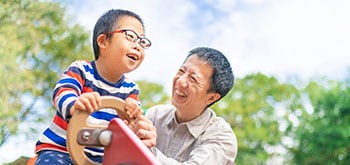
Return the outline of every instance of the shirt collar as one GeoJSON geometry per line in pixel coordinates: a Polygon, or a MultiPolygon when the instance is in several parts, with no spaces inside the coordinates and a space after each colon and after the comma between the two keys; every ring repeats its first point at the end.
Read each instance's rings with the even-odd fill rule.
{"type": "Polygon", "coordinates": [[[170,111],[169,113],[171,114],[166,118],[165,123],[166,123],[168,127],[170,127],[175,124],[177,125],[176,119],[175,118],[176,108],[173,106],[170,111]]]}
{"type": "MultiPolygon", "coordinates": [[[[188,122],[182,123],[181,122],[181,126],[182,124],[186,125],[187,128],[194,138],[196,138],[209,126],[210,126],[213,120],[211,120],[215,115],[211,109],[207,108],[201,115],[194,119],[188,122]]],[[[169,115],[169,117],[166,122],[168,127],[174,126],[178,126],[175,116],[176,109],[175,108],[172,112],[171,110],[171,115],[169,115]]]]}

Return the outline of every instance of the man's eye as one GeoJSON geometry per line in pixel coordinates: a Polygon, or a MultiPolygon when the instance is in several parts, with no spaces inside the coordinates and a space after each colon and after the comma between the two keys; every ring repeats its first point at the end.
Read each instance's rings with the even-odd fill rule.
{"type": "Polygon", "coordinates": [[[191,81],[196,82],[196,78],[193,76],[190,77],[191,81]]]}
{"type": "Polygon", "coordinates": [[[186,72],[182,69],[178,70],[179,73],[184,73],[186,72]]]}

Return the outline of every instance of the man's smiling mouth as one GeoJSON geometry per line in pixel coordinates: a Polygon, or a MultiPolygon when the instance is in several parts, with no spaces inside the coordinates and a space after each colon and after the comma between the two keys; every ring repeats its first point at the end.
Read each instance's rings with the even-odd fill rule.
{"type": "Polygon", "coordinates": [[[178,90],[175,90],[175,94],[181,97],[186,97],[186,95],[178,90]]]}

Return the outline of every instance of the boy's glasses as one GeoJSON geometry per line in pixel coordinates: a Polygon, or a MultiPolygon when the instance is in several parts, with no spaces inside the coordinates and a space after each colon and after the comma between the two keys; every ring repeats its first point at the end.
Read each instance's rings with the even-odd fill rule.
{"type": "Polygon", "coordinates": [[[116,30],[108,33],[106,34],[120,33],[124,33],[126,37],[126,39],[130,41],[135,43],[136,42],[139,40],[138,44],[143,48],[146,49],[150,47],[151,45],[151,41],[148,39],[144,37],[139,37],[136,32],[132,31],[134,30],[124,29],[120,29],[122,30],[116,30]]]}

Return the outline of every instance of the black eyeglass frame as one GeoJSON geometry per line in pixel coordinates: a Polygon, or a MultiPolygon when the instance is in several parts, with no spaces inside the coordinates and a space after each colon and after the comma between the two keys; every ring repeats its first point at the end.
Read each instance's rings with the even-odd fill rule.
{"type": "Polygon", "coordinates": [[[111,35],[115,33],[124,33],[126,37],[127,40],[135,43],[139,40],[138,44],[144,49],[146,49],[150,47],[152,43],[151,42],[150,40],[145,37],[141,37],[134,31],[130,29],[118,29],[120,30],[116,30],[106,33],[109,35],[111,35]]]}

